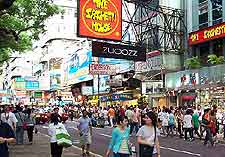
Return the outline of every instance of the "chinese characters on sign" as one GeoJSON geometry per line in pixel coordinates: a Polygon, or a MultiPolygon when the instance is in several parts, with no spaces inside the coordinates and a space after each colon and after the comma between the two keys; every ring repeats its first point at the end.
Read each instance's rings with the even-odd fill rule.
{"type": "Polygon", "coordinates": [[[78,0],[78,7],[79,12],[78,25],[78,36],[94,38],[105,39],[116,40],[120,41],[122,36],[121,31],[122,33],[122,4],[121,0],[78,0]]]}
{"type": "Polygon", "coordinates": [[[220,23],[220,24],[210,27],[209,27],[205,29],[190,33],[189,36],[189,45],[192,45],[204,42],[215,39],[224,37],[225,35],[225,23],[220,23]]]}
{"type": "Polygon", "coordinates": [[[116,65],[102,64],[91,64],[90,66],[89,73],[93,75],[99,75],[97,74],[102,75],[112,75],[116,74],[116,65]]]}

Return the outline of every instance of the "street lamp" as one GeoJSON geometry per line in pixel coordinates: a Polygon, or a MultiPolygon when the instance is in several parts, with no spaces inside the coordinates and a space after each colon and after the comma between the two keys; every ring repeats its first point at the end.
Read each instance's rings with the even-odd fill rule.
{"type": "Polygon", "coordinates": [[[0,0],[0,10],[6,9],[10,7],[11,5],[12,7],[12,5],[15,0],[0,0]]]}

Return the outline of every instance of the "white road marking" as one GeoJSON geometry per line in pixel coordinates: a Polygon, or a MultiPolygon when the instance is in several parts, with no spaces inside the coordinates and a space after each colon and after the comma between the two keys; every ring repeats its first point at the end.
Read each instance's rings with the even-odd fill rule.
{"type": "Polygon", "coordinates": [[[172,148],[171,148],[167,147],[169,148],[161,146],[161,147],[159,148],[168,150],[172,151],[186,154],[194,156],[199,156],[200,157],[201,155],[202,154],[198,154],[186,151],[179,150],[172,148]]]}
{"type": "Polygon", "coordinates": [[[98,134],[106,137],[111,137],[109,138],[113,137],[111,135],[103,134],[98,134]]]}

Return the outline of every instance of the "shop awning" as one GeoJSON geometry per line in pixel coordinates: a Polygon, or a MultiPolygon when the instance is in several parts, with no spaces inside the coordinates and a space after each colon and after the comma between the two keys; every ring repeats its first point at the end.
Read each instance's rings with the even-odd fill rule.
{"type": "Polygon", "coordinates": [[[185,95],[181,97],[183,100],[192,100],[196,98],[196,96],[186,95],[185,95]]]}

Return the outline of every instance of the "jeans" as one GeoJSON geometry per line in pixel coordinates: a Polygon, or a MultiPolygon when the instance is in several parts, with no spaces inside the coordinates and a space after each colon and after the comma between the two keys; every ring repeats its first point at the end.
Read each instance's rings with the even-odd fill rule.
{"type": "Polygon", "coordinates": [[[19,144],[23,144],[24,134],[24,130],[22,126],[17,126],[16,131],[16,143],[19,144]]]}
{"type": "Polygon", "coordinates": [[[214,144],[211,131],[209,127],[206,127],[206,136],[204,141],[204,145],[206,145],[208,142],[209,140],[212,146],[214,144]]]}
{"type": "Polygon", "coordinates": [[[131,125],[130,134],[132,134],[134,129],[135,129],[135,133],[137,133],[139,129],[139,123],[137,122],[131,122],[131,125]]]}
{"type": "Polygon", "coordinates": [[[199,132],[198,133],[199,128],[197,127],[194,128],[194,133],[199,136],[200,140],[202,138],[199,132]]]}
{"type": "Polygon", "coordinates": [[[129,157],[131,155],[127,154],[115,153],[113,153],[113,157],[129,157]]]}
{"type": "Polygon", "coordinates": [[[187,140],[187,133],[189,133],[190,138],[193,138],[193,129],[191,128],[185,128],[185,140],[187,140]]]}
{"type": "Polygon", "coordinates": [[[33,140],[33,134],[34,126],[28,126],[27,131],[27,133],[29,141],[30,142],[34,141],[33,140]]]}

